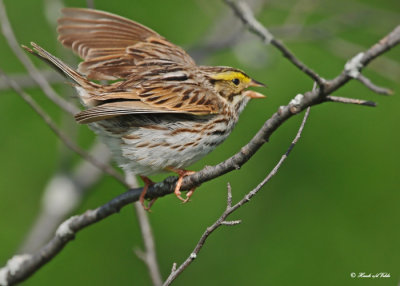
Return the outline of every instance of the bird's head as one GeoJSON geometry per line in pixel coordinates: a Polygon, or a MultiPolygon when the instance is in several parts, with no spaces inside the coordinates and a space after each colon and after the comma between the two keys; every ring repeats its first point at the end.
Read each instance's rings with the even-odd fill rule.
{"type": "Polygon", "coordinates": [[[256,92],[252,90],[245,90],[249,87],[265,87],[265,85],[251,78],[245,73],[241,70],[229,67],[204,67],[204,69],[207,69],[206,72],[208,80],[215,90],[217,94],[224,98],[228,103],[234,105],[240,113],[241,110],[251,98],[266,98],[263,94],[256,92]]]}

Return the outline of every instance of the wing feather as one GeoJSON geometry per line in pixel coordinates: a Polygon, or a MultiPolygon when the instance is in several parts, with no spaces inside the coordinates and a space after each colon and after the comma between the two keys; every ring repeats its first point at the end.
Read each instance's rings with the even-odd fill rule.
{"type": "Polygon", "coordinates": [[[156,109],[149,105],[145,103],[138,101],[127,101],[123,102],[116,102],[106,103],[83,111],[75,115],[75,120],[79,123],[85,124],[112,118],[116,116],[134,114],[169,113],[179,113],[178,111],[174,111],[166,109],[156,109]]]}
{"type": "Polygon", "coordinates": [[[58,31],[59,35],[59,41],[65,46],[72,49],[76,53],[85,60],[79,66],[78,71],[84,74],[89,78],[98,80],[125,79],[134,68],[134,67],[142,62],[151,60],[156,64],[158,60],[167,61],[188,65],[195,65],[193,59],[181,48],[171,43],[154,31],[140,24],[120,16],[98,10],[78,8],[65,8],[62,10],[63,16],[59,21],[58,31]]]}
{"type": "Polygon", "coordinates": [[[141,90],[104,93],[103,95],[99,95],[94,98],[96,106],[83,111],[77,114],[74,118],[80,123],[90,123],[123,115],[134,114],[176,113],[196,115],[198,116],[203,115],[216,114],[220,113],[223,105],[218,96],[211,94],[207,94],[207,101],[204,96],[199,96],[201,93],[200,87],[192,86],[187,89],[181,88],[178,92],[175,86],[159,86],[155,83],[151,88],[141,90]]]}

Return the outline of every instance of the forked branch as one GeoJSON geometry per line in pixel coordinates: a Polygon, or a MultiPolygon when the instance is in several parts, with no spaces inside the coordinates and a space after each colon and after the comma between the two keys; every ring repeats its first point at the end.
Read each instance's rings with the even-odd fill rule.
{"type": "Polygon", "coordinates": [[[258,184],[258,186],[246,194],[239,202],[232,206],[232,193],[230,184],[228,182],[227,188],[228,192],[227,197],[227,205],[226,209],[218,219],[211,226],[207,227],[205,231],[196,245],[194,249],[186,260],[176,269],[173,268],[169,276],[162,286],[170,285],[191,263],[195,259],[202,248],[207,238],[218,228],[223,225],[231,226],[239,224],[242,221],[238,220],[232,221],[227,221],[226,218],[239,208],[250,201],[250,199],[256,195],[260,190],[277,172],[283,163],[287,158],[294,147],[300,138],[309,115],[310,107],[308,107],[305,113],[303,120],[295,137],[290,145],[288,149],[273,169],[269,173],[262,182],[258,184]]]}
{"type": "MultiPolygon", "coordinates": [[[[234,10],[237,15],[248,27],[259,35],[266,44],[270,42],[278,49],[296,66],[317,82],[318,88],[297,95],[287,105],[283,106],[268,119],[253,138],[239,152],[228,159],[214,166],[210,166],[192,175],[185,177],[182,184],[182,190],[187,190],[238,168],[247,162],[282,124],[296,114],[311,106],[330,101],[345,102],[339,98],[329,95],[344,85],[353,78],[354,72],[359,72],[374,59],[389,50],[400,42],[400,25],[360,56],[352,59],[353,63],[350,67],[351,69],[346,68],[333,80],[325,80],[299,60],[281,42],[270,40],[266,41],[265,33],[267,29],[258,22],[254,22],[255,19],[250,9],[246,10],[244,2],[240,2],[243,8],[234,10]],[[258,23],[251,26],[249,23],[258,23]]],[[[14,259],[10,259],[9,265],[0,270],[0,277],[4,278],[9,286],[24,280],[34,273],[60,252],[63,247],[74,238],[75,234],[82,229],[107,217],[117,212],[123,207],[133,202],[137,201],[142,190],[139,188],[128,191],[95,210],[88,210],[83,214],[72,217],[60,226],[55,236],[41,249],[32,255],[26,256],[18,256],[14,259]]],[[[177,177],[168,177],[162,182],[155,184],[148,189],[147,194],[148,199],[164,196],[173,192],[177,177]]],[[[234,9],[238,7],[233,1],[224,0],[234,9]]],[[[361,104],[356,100],[348,100],[348,103],[361,104]]],[[[372,102],[364,105],[373,106],[372,102]]]]}

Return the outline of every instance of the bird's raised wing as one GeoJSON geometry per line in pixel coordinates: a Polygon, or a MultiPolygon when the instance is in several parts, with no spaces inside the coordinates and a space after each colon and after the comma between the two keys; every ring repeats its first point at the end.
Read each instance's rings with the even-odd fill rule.
{"type": "Polygon", "coordinates": [[[151,66],[172,64],[176,63],[186,65],[195,65],[193,59],[181,48],[171,43],[154,31],[140,24],[120,16],[98,10],[78,8],[64,8],[62,11],[63,17],[59,19],[58,24],[59,41],[65,46],[72,49],[76,53],[84,60],[79,66],[78,71],[84,74],[90,79],[103,80],[124,79],[131,74],[132,67],[143,65],[151,66]]]}

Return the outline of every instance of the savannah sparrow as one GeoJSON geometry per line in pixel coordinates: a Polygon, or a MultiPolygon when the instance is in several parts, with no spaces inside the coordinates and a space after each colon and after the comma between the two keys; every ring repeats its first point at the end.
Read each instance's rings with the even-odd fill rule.
{"type": "Polygon", "coordinates": [[[240,114],[250,98],[263,98],[262,94],[245,89],[251,86],[265,86],[251,78],[242,71],[231,67],[197,66],[192,58],[181,48],[171,43],[152,30],[134,21],[109,13],[91,9],[63,8],[63,16],[58,22],[59,41],[66,47],[70,48],[83,59],[76,71],[71,68],[36,44],[31,42],[33,49],[25,48],[58,70],[71,80],[79,95],[80,100],[86,109],[75,115],[76,121],[90,126],[111,150],[117,163],[124,171],[139,175],[146,183],[140,198],[143,207],[146,191],[152,181],[145,176],[165,171],[173,171],[179,175],[175,190],[176,196],[185,203],[194,191],[189,191],[185,199],[181,196],[180,188],[183,177],[194,172],[182,169],[203,157],[226,139],[237,122],[240,114]],[[103,85],[89,80],[112,80],[112,83],[103,85]]]}

